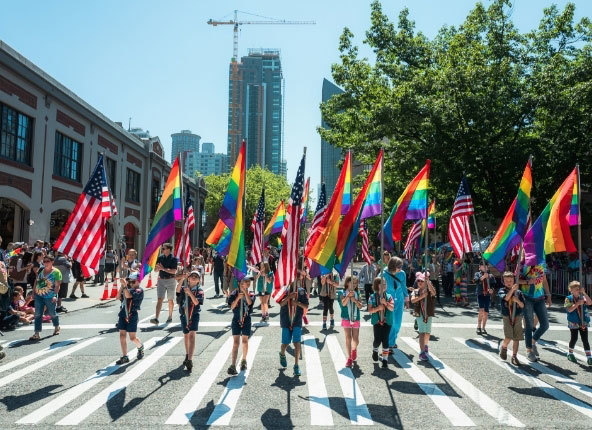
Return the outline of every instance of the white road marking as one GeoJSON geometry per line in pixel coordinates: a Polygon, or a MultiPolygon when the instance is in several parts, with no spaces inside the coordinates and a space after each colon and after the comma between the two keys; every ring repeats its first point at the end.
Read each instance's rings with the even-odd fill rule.
{"type": "Polygon", "coordinates": [[[309,393],[309,401],[311,417],[311,425],[333,426],[333,418],[330,406],[317,344],[313,336],[308,335],[303,337],[303,341],[302,345],[305,359],[307,382],[309,393]]]}
{"type": "Polygon", "coordinates": [[[179,342],[183,339],[180,337],[167,338],[165,343],[143,359],[128,372],[124,374],[112,384],[96,395],[91,399],[81,405],[71,413],[55,424],[58,425],[77,425],[79,424],[120,392],[146,371],[179,342]]]}
{"type": "MultiPolygon", "coordinates": [[[[518,354],[518,359],[523,363],[528,365],[542,374],[548,375],[555,380],[578,392],[580,394],[592,398],[592,388],[586,385],[579,383],[573,379],[566,376],[538,362],[529,362],[526,357],[518,354]]],[[[485,343],[494,348],[497,348],[497,343],[487,340],[481,340],[485,343]]]]}
{"type": "Polygon", "coordinates": [[[69,355],[94,343],[103,339],[100,337],[95,337],[73,346],[67,349],[54,354],[44,359],[22,368],[0,379],[0,387],[4,386],[25,376],[31,375],[33,371],[44,367],[51,363],[69,355]]]}
{"type": "Polygon", "coordinates": [[[431,399],[434,404],[451,423],[454,426],[475,426],[475,424],[446,394],[442,392],[438,386],[426,375],[399,349],[395,349],[393,357],[396,362],[405,370],[418,385],[425,394],[431,399]]]}
{"type": "MultiPolygon", "coordinates": [[[[463,392],[488,414],[497,420],[500,425],[516,427],[524,427],[525,425],[507,411],[491,398],[484,393],[435,356],[432,352],[428,355],[430,364],[437,370],[439,374],[447,378],[447,380],[453,384],[463,392]]],[[[416,352],[420,352],[419,343],[408,337],[402,337],[402,340],[416,352]]]]}
{"type": "MultiPolygon", "coordinates": [[[[569,348],[569,343],[562,340],[557,340],[556,342],[561,344],[568,348],[569,348]]],[[[581,347],[576,344],[576,345],[574,348],[574,350],[581,351],[579,352],[585,353],[585,350],[581,347]]]]}
{"type": "MultiPolygon", "coordinates": [[[[42,420],[68,404],[99,383],[105,378],[110,375],[121,367],[114,361],[103,368],[98,370],[81,383],[75,385],[57,397],[39,407],[31,413],[17,421],[16,424],[37,424],[42,420]]],[[[163,338],[157,337],[153,337],[144,343],[145,350],[150,349],[158,341],[163,338]]],[[[132,357],[136,355],[138,349],[134,348],[133,350],[128,351],[128,356],[132,357]]]]}
{"type": "Polygon", "coordinates": [[[225,389],[208,420],[207,425],[229,425],[247,378],[253,365],[255,356],[262,339],[262,336],[255,336],[250,338],[249,343],[249,348],[247,356],[248,367],[246,371],[241,371],[237,376],[230,378],[225,389]]]}
{"type": "Polygon", "coordinates": [[[359,386],[350,368],[344,367],[346,359],[337,339],[334,335],[327,335],[325,342],[329,350],[342,391],[350,419],[351,425],[374,425],[374,424],[359,386]]]}
{"type": "Polygon", "coordinates": [[[213,359],[208,365],[196,382],[187,393],[165,423],[169,425],[184,425],[188,424],[205,396],[215,381],[218,375],[222,370],[232,350],[233,338],[230,336],[218,351],[213,359]]]}
{"type": "Polygon", "coordinates": [[[0,366],[0,372],[3,372],[19,366],[24,363],[31,361],[38,358],[42,356],[56,351],[63,347],[71,345],[75,343],[80,338],[73,338],[61,342],[55,343],[46,348],[20,358],[10,362],[4,365],[0,366]]]}
{"type": "Polygon", "coordinates": [[[559,389],[550,385],[526,372],[503,361],[495,354],[484,350],[482,346],[473,341],[455,337],[454,340],[477,352],[492,362],[505,369],[510,373],[522,379],[534,387],[538,388],[568,406],[585,415],[592,419],[592,406],[582,402],[559,389]]]}

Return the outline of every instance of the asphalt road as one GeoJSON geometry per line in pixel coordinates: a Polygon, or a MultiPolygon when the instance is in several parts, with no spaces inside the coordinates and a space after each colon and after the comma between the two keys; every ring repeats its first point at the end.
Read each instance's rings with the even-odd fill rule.
{"type": "MultiPolygon", "coordinates": [[[[114,325],[117,319],[118,302],[108,302],[85,310],[80,298],[68,308],[76,311],[60,316],[62,333],[53,337],[51,324],[44,324],[41,343],[31,343],[25,340],[32,334],[32,327],[22,327],[0,338],[7,356],[0,363],[0,428],[65,425],[87,428],[152,428],[183,424],[196,427],[223,425],[236,428],[351,427],[358,425],[404,428],[447,428],[457,426],[489,427],[524,426],[530,428],[592,428],[592,368],[582,363],[583,350],[578,350],[579,364],[569,363],[564,354],[569,336],[559,301],[551,310],[551,328],[544,337],[547,345],[540,347],[541,361],[535,365],[524,364],[519,370],[502,362],[496,354],[502,331],[498,310],[492,310],[487,337],[475,334],[476,306],[474,299],[470,308],[458,308],[447,300],[437,310],[430,347],[432,363],[418,363],[412,317],[406,311],[398,351],[389,363],[389,369],[382,369],[371,360],[372,329],[366,321],[361,330],[358,363],[352,370],[344,369],[345,353],[343,334],[338,321],[334,331],[321,331],[321,312],[317,298],[312,298],[300,377],[294,378],[292,368],[293,358],[289,355],[287,370],[280,367],[278,353],[281,338],[277,304],[272,308],[270,325],[256,325],[250,341],[249,370],[232,379],[225,373],[229,364],[230,312],[221,299],[213,299],[213,280],[208,275],[205,286],[207,300],[201,314],[193,371],[190,375],[181,367],[185,352],[177,309],[171,324],[152,325],[148,322],[154,312],[156,289],[147,290],[140,314],[139,338],[149,347],[144,358],[119,367],[112,364],[120,356],[119,337],[114,325]]],[[[260,315],[256,306],[252,321],[260,321],[260,315]]]]}

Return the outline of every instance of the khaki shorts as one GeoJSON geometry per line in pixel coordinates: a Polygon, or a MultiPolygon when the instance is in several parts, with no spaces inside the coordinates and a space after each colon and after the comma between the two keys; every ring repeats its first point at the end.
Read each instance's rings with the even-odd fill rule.
{"type": "Polygon", "coordinates": [[[157,284],[157,299],[165,299],[165,291],[168,300],[175,300],[176,295],[176,291],[177,282],[175,278],[163,279],[159,278],[157,284]]]}
{"type": "Polygon", "coordinates": [[[509,317],[503,315],[503,325],[504,337],[508,339],[515,340],[524,340],[522,322],[522,318],[516,318],[513,327],[510,323],[509,317]]]}

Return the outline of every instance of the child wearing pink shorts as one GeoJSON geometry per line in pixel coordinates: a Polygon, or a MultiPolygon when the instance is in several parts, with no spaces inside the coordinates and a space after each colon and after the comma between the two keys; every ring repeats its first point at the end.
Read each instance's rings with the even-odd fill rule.
{"type": "Polygon", "coordinates": [[[345,367],[351,367],[357,358],[357,347],[359,343],[360,315],[360,310],[362,306],[360,293],[358,287],[358,282],[354,283],[351,276],[346,276],[343,289],[339,291],[337,299],[341,310],[341,315],[342,321],[341,325],[344,329],[346,348],[348,354],[348,358],[345,367]]]}

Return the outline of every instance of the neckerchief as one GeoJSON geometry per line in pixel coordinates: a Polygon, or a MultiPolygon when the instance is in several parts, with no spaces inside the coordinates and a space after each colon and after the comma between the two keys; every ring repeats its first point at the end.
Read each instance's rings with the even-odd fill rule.
{"type": "Polygon", "coordinates": [[[512,296],[511,301],[511,303],[508,303],[509,316],[509,320],[511,325],[514,326],[515,322],[516,306],[517,306],[514,300],[514,296],[512,296]]]}
{"type": "Polygon", "coordinates": [[[357,299],[357,294],[354,290],[354,297],[349,299],[348,307],[349,319],[351,323],[355,322],[355,312],[356,306],[354,300],[357,299]]]}
{"type": "Polygon", "coordinates": [[[240,322],[241,327],[244,326],[245,315],[244,308],[245,299],[244,297],[240,299],[239,307],[240,306],[239,312],[240,322]]]}
{"type": "MultiPolygon", "coordinates": [[[[288,299],[288,306],[290,322],[290,330],[292,330],[293,326],[293,324],[296,312],[296,305],[292,299],[288,299]]],[[[294,291],[292,291],[293,287],[292,286],[289,290],[288,294],[290,294],[294,291]]],[[[296,303],[297,301],[299,299],[296,299],[296,303]]],[[[296,288],[297,290],[297,285],[296,288]]]]}
{"type": "Polygon", "coordinates": [[[125,318],[126,322],[129,322],[129,317],[131,312],[132,302],[132,298],[126,298],[124,295],[125,302],[124,306],[125,312],[125,318]]]}
{"type": "Polygon", "coordinates": [[[429,290],[427,290],[425,299],[420,301],[420,305],[421,313],[422,314],[424,323],[427,323],[429,316],[428,318],[427,311],[427,294],[429,294],[429,290]]]}
{"type": "Polygon", "coordinates": [[[485,296],[489,294],[489,277],[488,277],[484,280],[482,280],[483,291],[483,295],[485,296]]]}

